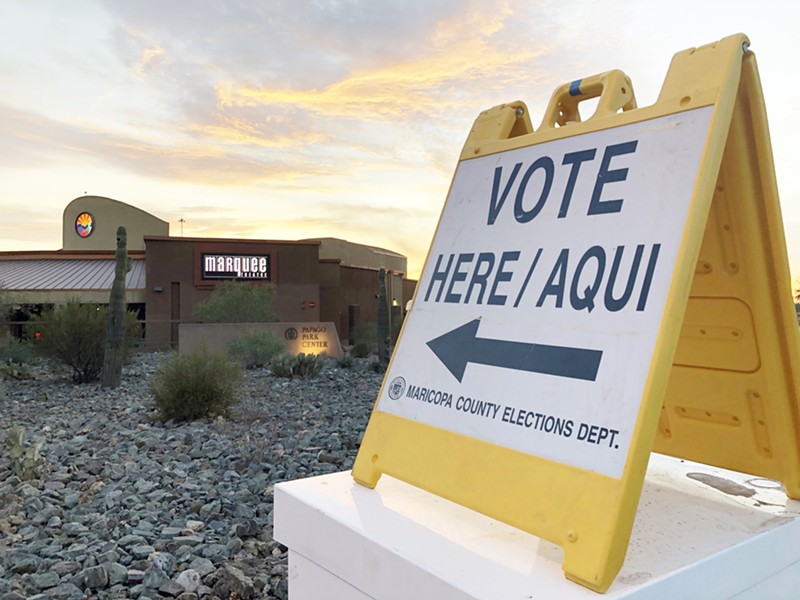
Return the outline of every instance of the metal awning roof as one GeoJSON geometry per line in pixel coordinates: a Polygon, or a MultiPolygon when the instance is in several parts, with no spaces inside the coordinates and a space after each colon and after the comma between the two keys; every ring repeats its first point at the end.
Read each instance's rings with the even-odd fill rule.
{"type": "MultiPolygon", "coordinates": [[[[41,258],[43,259],[0,260],[0,288],[10,291],[103,290],[110,290],[114,279],[115,259],[109,259],[41,258]]],[[[131,268],[126,277],[126,290],[142,290],[146,288],[145,273],[145,259],[131,259],[131,268]]]]}

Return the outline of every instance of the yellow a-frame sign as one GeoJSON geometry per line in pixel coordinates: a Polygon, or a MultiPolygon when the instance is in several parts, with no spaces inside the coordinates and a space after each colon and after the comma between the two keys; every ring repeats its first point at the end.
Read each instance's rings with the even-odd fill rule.
{"type": "Polygon", "coordinates": [[[383,472],[563,546],[565,576],[596,591],[607,590],[624,560],[650,452],[657,451],[782,481],[789,497],[800,498],[800,336],[791,300],[790,279],[763,99],[755,61],[744,35],[735,35],[709,45],[680,52],[673,59],[657,103],[637,109],[630,81],[619,70],[567,84],[555,91],[541,126],[534,131],[524,103],[515,102],[480,113],[466,141],[418,287],[353,469],[355,481],[373,488],[383,472]],[[596,96],[600,99],[592,118],[580,121],[579,102],[596,96]]]}

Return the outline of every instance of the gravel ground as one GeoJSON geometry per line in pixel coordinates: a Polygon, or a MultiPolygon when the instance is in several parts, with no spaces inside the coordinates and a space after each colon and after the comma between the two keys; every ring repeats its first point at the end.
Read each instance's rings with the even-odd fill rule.
{"type": "Polygon", "coordinates": [[[162,354],[139,355],[125,370],[121,387],[109,391],[96,384],[74,385],[66,373],[39,368],[34,380],[5,382],[0,397],[0,600],[96,598],[287,598],[287,549],[272,539],[273,487],[278,482],[350,469],[382,379],[360,359],[352,369],[339,369],[330,364],[319,376],[301,381],[273,377],[266,369],[248,371],[241,401],[231,418],[180,423],[158,421],[147,383],[162,354]],[[17,476],[5,440],[11,427],[24,426],[29,444],[41,440],[43,463],[37,477],[25,481],[17,476]]]}

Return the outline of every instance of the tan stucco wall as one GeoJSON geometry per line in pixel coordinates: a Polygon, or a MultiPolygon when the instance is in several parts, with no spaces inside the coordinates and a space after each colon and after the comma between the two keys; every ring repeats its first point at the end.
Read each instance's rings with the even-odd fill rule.
{"type": "Polygon", "coordinates": [[[407,270],[407,261],[406,257],[397,253],[380,248],[350,242],[336,238],[319,238],[320,245],[319,256],[320,260],[331,259],[339,259],[344,266],[351,266],[373,268],[382,268],[398,273],[405,274],[407,270]]]}
{"type": "Polygon", "coordinates": [[[144,236],[169,236],[169,223],[158,218],[138,208],[110,198],[95,196],[84,196],[75,199],[64,208],[62,227],[62,242],[64,250],[101,250],[114,251],[116,247],[116,230],[119,225],[125,226],[127,234],[127,251],[145,250],[144,236]],[[82,212],[88,212],[93,216],[94,224],[92,234],[85,238],[80,237],[75,231],[75,221],[82,212]]]}

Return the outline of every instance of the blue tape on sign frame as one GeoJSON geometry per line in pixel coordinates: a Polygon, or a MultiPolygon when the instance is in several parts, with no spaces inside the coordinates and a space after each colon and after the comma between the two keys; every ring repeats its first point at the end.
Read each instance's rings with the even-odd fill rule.
{"type": "Polygon", "coordinates": [[[569,92],[571,96],[578,96],[582,95],[580,89],[580,85],[582,80],[576,80],[571,83],[569,88],[569,92]]]}

